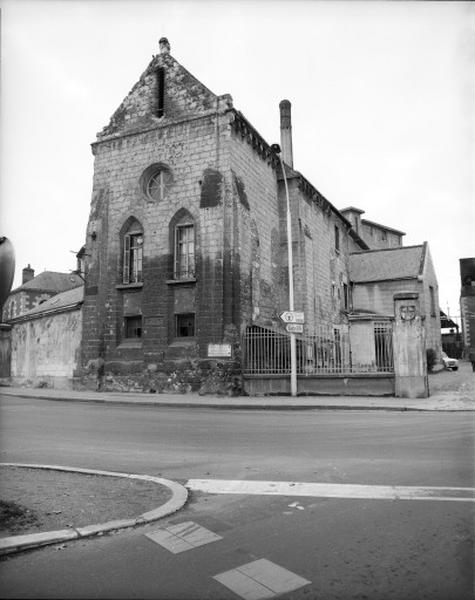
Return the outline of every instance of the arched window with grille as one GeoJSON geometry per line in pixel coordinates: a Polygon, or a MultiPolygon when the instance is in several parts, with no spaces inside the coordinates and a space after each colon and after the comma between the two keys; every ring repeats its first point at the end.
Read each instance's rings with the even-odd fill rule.
{"type": "Polygon", "coordinates": [[[187,279],[195,277],[195,228],[193,218],[186,210],[181,213],[176,215],[178,218],[174,220],[171,232],[173,239],[173,279],[187,279]]]}

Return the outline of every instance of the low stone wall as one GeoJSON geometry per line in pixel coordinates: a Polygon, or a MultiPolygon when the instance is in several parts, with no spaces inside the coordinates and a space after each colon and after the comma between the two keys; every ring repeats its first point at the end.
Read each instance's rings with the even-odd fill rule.
{"type": "MultiPolygon", "coordinates": [[[[362,374],[314,375],[297,378],[297,395],[327,395],[350,396],[394,396],[395,390],[394,373],[368,373],[362,374]]],[[[272,395],[290,395],[290,375],[272,375],[266,376],[260,375],[258,376],[244,376],[244,392],[249,396],[272,395]]]]}
{"type": "Polygon", "coordinates": [[[145,364],[139,360],[135,364],[115,362],[103,363],[99,361],[90,362],[86,373],[82,373],[74,381],[74,388],[104,391],[157,393],[180,393],[197,392],[201,394],[216,394],[230,396],[242,395],[242,386],[241,367],[239,361],[233,360],[196,359],[187,360],[169,360],[162,363],[145,364]]]}

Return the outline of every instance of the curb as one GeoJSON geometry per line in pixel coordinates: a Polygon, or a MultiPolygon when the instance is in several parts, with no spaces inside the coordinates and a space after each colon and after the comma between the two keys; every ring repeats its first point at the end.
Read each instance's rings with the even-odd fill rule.
{"type": "MultiPolygon", "coordinates": [[[[357,405],[327,404],[273,404],[269,402],[263,403],[259,402],[234,404],[228,404],[221,402],[175,402],[125,398],[121,399],[95,398],[88,397],[80,398],[72,398],[64,396],[49,396],[45,395],[37,396],[30,394],[18,392],[12,393],[0,389],[0,392],[12,397],[63,402],[73,402],[118,405],[143,406],[161,408],[181,408],[229,410],[270,410],[274,411],[295,410],[362,411],[423,412],[475,412],[475,405],[470,407],[458,407],[416,406],[408,404],[399,406],[392,404],[386,405],[382,404],[372,405],[361,404],[357,405]]],[[[413,402],[413,398],[408,401],[413,402]]]]}
{"type": "Polygon", "coordinates": [[[152,476],[135,474],[51,465],[26,464],[22,463],[0,463],[0,467],[5,466],[32,468],[87,474],[143,480],[153,482],[168,487],[172,493],[172,498],[162,505],[135,518],[120,520],[114,520],[103,523],[81,527],[40,533],[12,536],[0,539],[0,556],[38,547],[99,535],[103,533],[149,523],[174,513],[181,509],[188,500],[188,491],[184,486],[173,481],[152,476]]]}

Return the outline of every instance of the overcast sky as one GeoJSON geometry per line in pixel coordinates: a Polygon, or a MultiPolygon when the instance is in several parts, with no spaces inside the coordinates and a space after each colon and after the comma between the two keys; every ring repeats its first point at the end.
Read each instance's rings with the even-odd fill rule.
{"type": "Polygon", "coordinates": [[[475,256],[474,146],[475,126],[475,4],[463,2],[425,2],[257,0],[192,1],[128,0],[0,0],[2,18],[0,234],[11,238],[16,252],[15,287],[21,284],[21,269],[29,263],[36,270],[68,271],[75,268],[75,254],[84,243],[92,189],[93,160],[90,145],[158,51],[158,39],[163,36],[169,38],[172,56],[216,94],[230,93],[236,106],[269,143],[280,142],[278,102],[286,97],[292,104],[294,165],[337,209],[352,205],[366,211],[362,217],[406,232],[405,246],[428,241],[438,277],[441,308],[459,315],[459,258],[475,256]]]}

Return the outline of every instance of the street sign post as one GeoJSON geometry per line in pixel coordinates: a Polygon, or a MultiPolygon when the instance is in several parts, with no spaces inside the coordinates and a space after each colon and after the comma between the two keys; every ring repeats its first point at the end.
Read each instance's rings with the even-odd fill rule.
{"type": "Polygon", "coordinates": [[[287,323],[286,326],[286,331],[290,333],[303,333],[303,324],[297,323],[287,323]]]}
{"type": "Polygon", "coordinates": [[[296,323],[303,324],[305,321],[304,316],[304,312],[294,311],[285,311],[280,314],[280,316],[281,320],[285,323],[296,323]]]}

